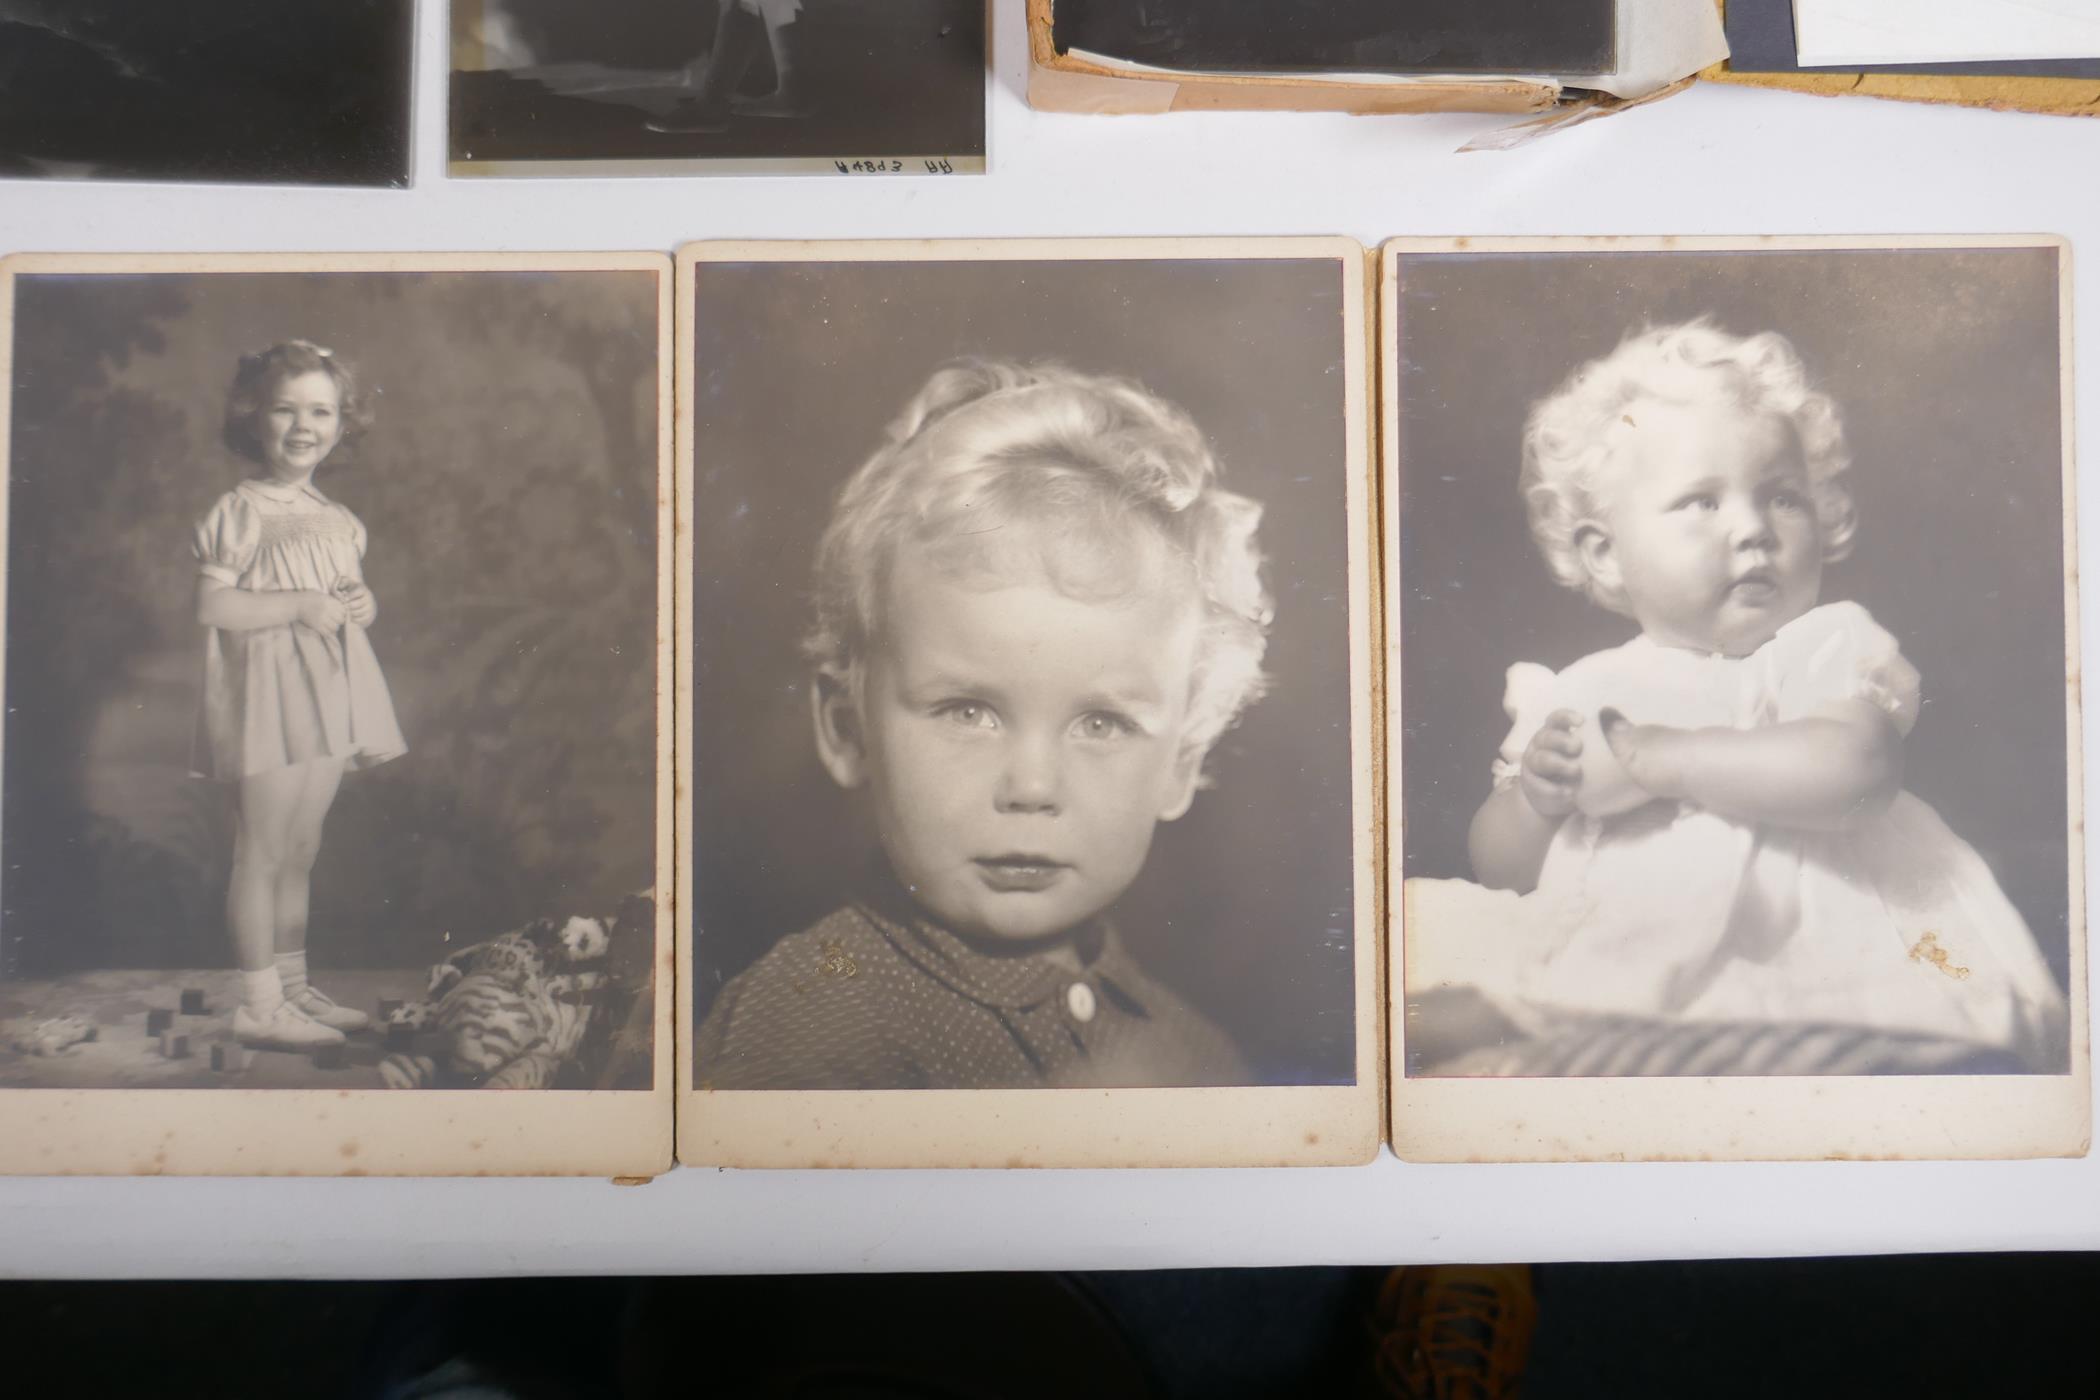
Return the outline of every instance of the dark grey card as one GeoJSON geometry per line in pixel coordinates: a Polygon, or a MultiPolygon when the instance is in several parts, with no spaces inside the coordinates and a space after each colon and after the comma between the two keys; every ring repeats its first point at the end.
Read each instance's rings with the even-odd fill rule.
{"type": "Polygon", "coordinates": [[[1615,0],[1056,0],[1053,33],[1059,50],[1078,48],[1115,58],[1188,71],[1294,72],[1347,70],[1395,73],[1502,73],[1589,74],[1615,66],[1615,0]]]}

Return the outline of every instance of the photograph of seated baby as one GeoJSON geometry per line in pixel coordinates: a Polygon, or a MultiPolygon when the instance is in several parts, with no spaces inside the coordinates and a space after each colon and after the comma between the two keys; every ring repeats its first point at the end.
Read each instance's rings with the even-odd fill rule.
{"type": "Polygon", "coordinates": [[[1248,265],[1248,296],[1274,308],[1307,360],[1266,386],[1253,371],[1264,322],[1197,299],[1220,275],[1198,264],[699,265],[697,446],[695,1087],[706,1089],[1095,1088],[1350,1082],[1354,1067],[1347,607],[1346,558],[1339,380],[1317,381],[1341,353],[1336,263],[1248,265]],[[839,405],[834,422],[781,413],[783,384],[802,401],[839,405]],[[1161,373],[1155,342],[1210,348],[1161,373]],[[1302,551],[1322,535],[1336,547],[1317,560],[1302,551]],[[741,330],[710,350],[708,326],[741,330]],[[1321,656],[1332,670],[1285,669],[1321,656]]]}
{"type": "Polygon", "coordinates": [[[1427,370],[1402,408],[1403,697],[1410,832],[1404,900],[1408,1073],[1542,1075],[2062,1072],[2067,1068],[2068,877],[2061,422],[2054,247],[1999,250],[1403,259],[1405,363],[1427,370]],[[1462,370],[1460,342],[1521,325],[1530,344],[1493,389],[1467,388],[1441,424],[1435,394],[1462,370]],[[1480,640],[1446,653],[1460,626],[1480,640]]]}

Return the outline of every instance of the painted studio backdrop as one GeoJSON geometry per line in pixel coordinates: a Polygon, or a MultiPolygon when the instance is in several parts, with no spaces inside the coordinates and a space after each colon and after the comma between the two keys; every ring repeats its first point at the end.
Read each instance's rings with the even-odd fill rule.
{"type": "Polygon", "coordinates": [[[370,534],[364,569],[381,611],[371,635],[408,743],[408,755],[344,779],[313,878],[311,958],[318,969],[411,969],[402,995],[421,995],[425,970],[452,951],[541,917],[610,911],[654,882],[657,284],[649,272],[25,275],[16,280],[9,486],[0,1018],[27,987],[59,988],[96,970],[230,968],[223,904],[233,835],[229,791],[188,771],[203,664],[190,531],[216,498],[253,470],[221,444],[220,426],[237,355],[295,336],[322,342],[354,367],[375,411],[371,431],[327,459],[313,484],[360,516],[370,534]]]}

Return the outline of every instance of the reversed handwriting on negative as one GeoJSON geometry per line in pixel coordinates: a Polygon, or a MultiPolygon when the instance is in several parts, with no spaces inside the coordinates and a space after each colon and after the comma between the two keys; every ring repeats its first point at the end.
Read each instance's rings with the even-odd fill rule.
{"type": "Polygon", "coordinates": [[[844,175],[863,174],[915,174],[946,175],[955,173],[953,162],[945,157],[923,157],[908,160],[903,158],[871,159],[834,159],[832,163],[837,173],[844,175]]]}

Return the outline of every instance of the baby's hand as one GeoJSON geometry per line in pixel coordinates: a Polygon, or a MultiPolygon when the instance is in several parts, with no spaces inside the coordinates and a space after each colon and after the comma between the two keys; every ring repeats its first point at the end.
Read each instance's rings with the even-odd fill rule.
{"type": "Polygon", "coordinates": [[[1581,716],[1572,710],[1559,710],[1551,714],[1526,747],[1520,766],[1520,786],[1527,802],[1542,816],[1552,818],[1564,817],[1573,811],[1582,779],[1581,716]]]}
{"type": "Polygon", "coordinates": [[[297,620],[316,631],[332,633],[342,628],[347,615],[345,604],[326,593],[308,592],[300,595],[297,620]]]}
{"type": "Polygon", "coordinates": [[[1616,710],[1607,708],[1599,712],[1599,722],[1607,744],[1634,783],[1655,798],[1674,799],[1684,798],[1684,772],[1689,749],[1696,741],[1692,731],[1666,726],[1633,724],[1616,710]]]}

